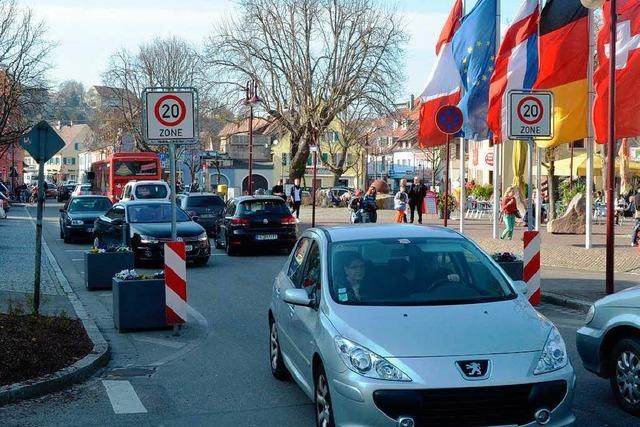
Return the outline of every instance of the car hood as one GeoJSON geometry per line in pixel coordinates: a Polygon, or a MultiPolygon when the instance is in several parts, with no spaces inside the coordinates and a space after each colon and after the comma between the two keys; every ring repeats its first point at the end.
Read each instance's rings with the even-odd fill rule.
{"type": "Polygon", "coordinates": [[[477,304],[435,306],[406,306],[398,307],[384,306],[380,307],[343,305],[333,304],[329,318],[340,335],[368,348],[383,357],[421,357],[479,355],[536,351],[542,350],[552,326],[551,322],[532,308],[523,297],[512,300],[477,304]]]}
{"type": "MultiPolygon", "coordinates": [[[[134,233],[160,238],[167,238],[171,237],[171,223],[134,223],[130,225],[132,234],[134,233]]],[[[190,237],[200,235],[206,231],[201,226],[196,223],[191,221],[185,222],[177,222],[177,235],[180,237],[190,237]]]]}
{"type": "Polygon", "coordinates": [[[640,286],[635,286],[620,291],[596,301],[595,306],[601,306],[618,307],[627,308],[638,308],[640,305],[640,286]]]}
{"type": "Polygon", "coordinates": [[[88,212],[68,212],[67,215],[68,215],[70,219],[83,220],[91,219],[95,219],[99,217],[105,213],[104,211],[90,211],[88,212]]]}

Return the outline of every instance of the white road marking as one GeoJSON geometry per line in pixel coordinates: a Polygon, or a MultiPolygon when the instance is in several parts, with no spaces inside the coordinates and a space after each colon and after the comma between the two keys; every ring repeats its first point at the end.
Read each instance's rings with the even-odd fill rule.
{"type": "Polygon", "coordinates": [[[142,403],[130,382],[125,380],[102,380],[113,409],[116,414],[147,413],[146,409],[142,403]]]}
{"type": "Polygon", "coordinates": [[[225,256],[228,254],[224,253],[212,253],[209,255],[214,256],[225,256]]]}
{"type": "Polygon", "coordinates": [[[164,339],[157,338],[141,335],[143,336],[133,336],[133,339],[137,341],[150,343],[159,345],[173,348],[178,349],[182,348],[186,343],[181,342],[164,339]]]}
{"type": "Polygon", "coordinates": [[[77,261],[75,262],[80,261],[84,261],[84,258],[76,258],[72,259],[72,261],[77,261]]]}

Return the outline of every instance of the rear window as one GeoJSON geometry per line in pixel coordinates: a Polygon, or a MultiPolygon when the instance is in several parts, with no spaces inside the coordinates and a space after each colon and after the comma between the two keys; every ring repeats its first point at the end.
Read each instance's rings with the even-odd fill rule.
{"type": "Polygon", "coordinates": [[[112,205],[109,199],[102,197],[97,198],[73,198],[70,203],[68,209],[69,212],[106,212],[112,205]]]}
{"type": "Polygon", "coordinates": [[[139,199],[149,199],[166,198],[168,194],[167,188],[165,185],[155,184],[143,184],[135,187],[135,197],[139,199]]]}
{"type": "Polygon", "coordinates": [[[187,196],[187,202],[186,206],[190,208],[195,207],[210,207],[215,206],[224,207],[224,202],[222,198],[217,196],[187,196]]]}
{"type": "Polygon", "coordinates": [[[239,215],[251,215],[274,214],[280,214],[287,215],[291,213],[283,200],[257,200],[255,201],[247,201],[240,203],[238,210],[239,215]]]}

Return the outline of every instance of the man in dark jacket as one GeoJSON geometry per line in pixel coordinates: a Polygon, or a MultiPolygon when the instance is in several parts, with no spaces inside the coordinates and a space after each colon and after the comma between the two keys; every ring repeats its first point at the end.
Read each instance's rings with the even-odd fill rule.
{"type": "Polygon", "coordinates": [[[423,202],[426,195],[427,189],[421,182],[420,178],[416,175],[413,180],[413,184],[408,192],[410,213],[410,222],[413,223],[414,221],[414,213],[417,208],[418,214],[418,223],[422,225],[422,216],[423,202]]]}

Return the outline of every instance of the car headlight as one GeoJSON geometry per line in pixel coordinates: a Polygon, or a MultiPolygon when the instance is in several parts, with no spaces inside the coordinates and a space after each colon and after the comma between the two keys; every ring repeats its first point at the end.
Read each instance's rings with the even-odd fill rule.
{"type": "Polygon", "coordinates": [[[72,221],[71,219],[71,225],[84,225],[84,221],[82,220],[73,219],[72,221]]]}
{"type": "Polygon", "coordinates": [[[200,241],[207,241],[208,239],[207,233],[205,232],[197,236],[197,240],[200,241]]]}
{"type": "Polygon", "coordinates": [[[594,319],[595,315],[595,305],[591,305],[586,315],[585,322],[586,326],[587,325],[594,319]]]}
{"type": "Polygon", "coordinates": [[[349,369],[363,376],[370,378],[394,381],[413,381],[407,375],[384,358],[376,354],[368,349],[340,336],[335,336],[335,343],[336,349],[341,359],[349,369]]]}
{"type": "Polygon", "coordinates": [[[154,244],[159,243],[158,239],[156,237],[144,235],[141,235],[140,238],[140,243],[147,244],[154,244]]]}
{"type": "Polygon", "coordinates": [[[534,371],[534,375],[537,375],[554,371],[562,368],[568,364],[568,357],[565,343],[560,333],[556,327],[553,327],[550,332],[537,365],[534,371]]]}

